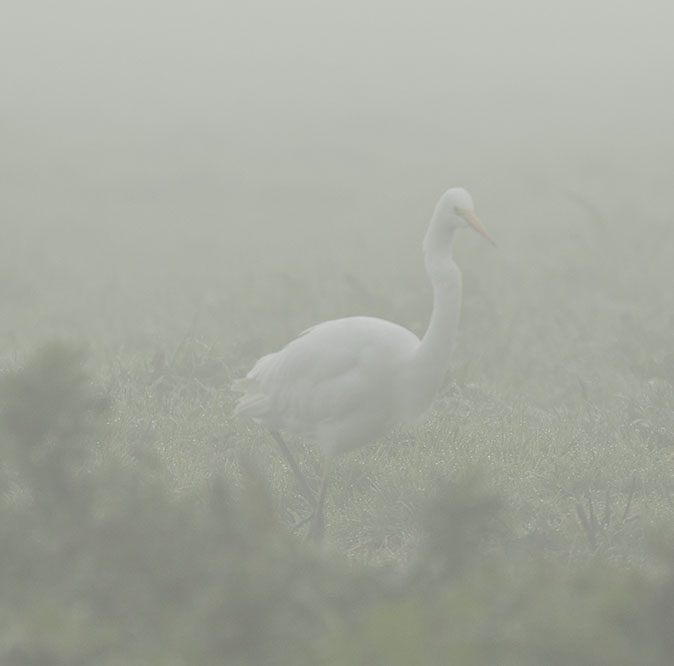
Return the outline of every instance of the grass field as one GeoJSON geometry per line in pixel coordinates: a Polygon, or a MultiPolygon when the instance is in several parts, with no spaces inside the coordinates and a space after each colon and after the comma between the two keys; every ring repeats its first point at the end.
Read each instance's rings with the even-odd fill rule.
{"type": "MultiPolygon", "coordinates": [[[[674,650],[674,174],[671,8],[667,2],[484,3],[304,2],[225,3],[142,0],[7,4],[0,30],[3,135],[0,168],[0,657],[1,666],[410,666],[672,666],[674,650]],[[261,355],[279,349],[308,325],[358,313],[384,317],[423,334],[430,314],[431,290],[423,268],[421,241],[436,200],[450,186],[466,186],[498,248],[469,232],[457,236],[454,255],[464,274],[463,316],[450,374],[425,418],[337,461],[327,498],[325,540],[318,546],[293,527],[310,509],[272,439],[256,423],[234,418],[232,385],[261,355]]],[[[312,442],[289,439],[311,485],[320,479],[321,459],[312,442]]]]}
{"type": "MultiPolygon", "coordinates": [[[[75,221],[12,228],[3,249],[3,515],[4,571],[11,572],[2,602],[4,663],[227,663],[669,664],[673,613],[674,306],[671,211],[626,198],[603,201],[560,196],[556,206],[498,217],[499,202],[475,195],[483,220],[501,244],[496,250],[466,232],[457,239],[457,259],[464,268],[464,317],[452,371],[433,408],[421,422],[338,460],[328,498],[325,543],[318,549],[290,527],[309,510],[271,439],[257,424],[230,418],[235,396],[228,387],[262,354],[279,347],[312,322],[355,312],[391,318],[421,333],[429,313],[430,297],[418,245],[431,203],[378,213],[376,201],[349,203],[312,229],[316,202],[308,190],[300,216],[285,228],[200,224],[117,223],[113,215],[94,230],[75,221]],[[255,256],[249,234],[268,233],[286,245],[255,256]]],[[[311,442],[291,441],[310,482],[318,482],[321,461],[311,442]]],[[[271,201],[279,221],[290,212],[271,201]]]]}

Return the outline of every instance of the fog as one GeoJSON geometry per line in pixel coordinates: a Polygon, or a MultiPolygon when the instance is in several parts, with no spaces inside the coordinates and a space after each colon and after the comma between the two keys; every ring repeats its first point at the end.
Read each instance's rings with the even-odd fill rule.
{"type": "Polygon", "coordinates": [[[9,227],[47,226],[59,237],[72,233],[104,260],[114,249],[116,262],[139,261],[136,243],[159,245],[144,252],[160,264],[164,248],[172,261],[201,263],[204,252],[218,254],[221,271],[243,254],[258,272],[306,259],[306,251],[295,252],[308,239],[318,254],[323,240],[347,254],[355,225],[368,247],[377,244],[393,211],[411,230],[394,230],[411,240],[418,236],[437,197],[449,186],[460,183],[472,190],[483,216],[504,243],[528,227],[545,228],[571,191],[603,207],[633,204],[660,213],[667,208],[668,182],[672,167],[672,136],[668,129],[673,112],[671,23],[674,11],[666,1],[622,6],[597,1],[590,3],[452,3],[444,7],[398,3],[264,3],[251,6],[224,3],[72,2],[40,5],[8,3],[2,37],[3,200],[9,227]],[[215,240],[184,247],[184,237],[195,234],[215,240]]]}
{"type": "MultiPolygon", "coordinates": [[[[599,664],[668,664],[674,569],[671,541],[674,422],[674,196],[674,4],[661,0],[621,3],[598,0],[420,3],[293,0],[255,3],[104,0],[29,3],[7,1],[0,30],[0,439],[6,467],[0,472],[0,541],[14,544],[2,561],[16,582],[0,604],[0,617],[13,618],[0,639],[2,663],[334,663],[599,664]],[[228,387],[260,358],[317,321],[355,314],[383,316],[422,334],[432,305],[420,244],[435,202],[451,186],[467,187],[497,248],[466,232],[456,241],[455,256],[465,275],[460,337],[447,382],[425,422],[340,461],[328,500],[325,545],[305,544],[294,527],[307,507],[263,428],[230,416],[235,400],[228,387]]],[[[311,441],[291,444],[311,474],[320,466],[311,441]]]]}

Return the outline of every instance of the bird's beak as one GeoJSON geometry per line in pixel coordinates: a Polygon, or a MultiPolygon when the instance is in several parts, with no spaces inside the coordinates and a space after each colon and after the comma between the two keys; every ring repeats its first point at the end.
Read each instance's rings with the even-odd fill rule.
{"type": "Polygon", "coordinates": [[[459,212],[462,217],[481,235],[487,240],[495,246],[496,246],[496,242],[482,225],[478,218],[472,211],[468,210],[460,210],[459,212]]]}

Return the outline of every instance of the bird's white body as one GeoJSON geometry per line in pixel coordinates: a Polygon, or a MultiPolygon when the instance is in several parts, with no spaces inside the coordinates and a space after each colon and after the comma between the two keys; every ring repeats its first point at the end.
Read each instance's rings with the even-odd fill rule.
{"type": "Polygon", "coordinates": [[[364,445],[376,439],[399,423],[412,421],[423,412],[435,394],[445,370],[436,366],[431,373],[434,377],[419,377],[415,372],[414,360],[421,343],[415,334],[401,326],[382,319],[361,316],[327,321],[309,329],[278,352],[262,357],[243,381],[241,388],[249,388],[236,409],[236,413],[260,420],[273,430],[294,432],[318,443],[327,458],[364,445]]]}
{"type": "MultiPolygon", "coordinates": [[[[413,421],[427,409],[443,382],[457,335],[461,306],[462,282],[460,270],[452,258],[452,243],[455,229],[471,225],[491,241],[474,214],[472,199],[464,189],[454,188],[445,193],[436,206],[424,242],[425,264],[434,292],[433,311],[427,331],[422,339],[402,326],[378,318],[358,316],[328,321],[309,329],[279,351],[260,358],[245,378],[236,382],[233,389],[245,392],[235,408],[235,415],[248,416],[265,424],[274,434],[303,486],[307,488],[298,467],[277,431],[287,431],[298,434],[318,443],[327,461],[339,454],[374,441],[398,424],[413,421]]],[[[319,514],[324,491],[323,485],[318,504],[319,514]]]]}

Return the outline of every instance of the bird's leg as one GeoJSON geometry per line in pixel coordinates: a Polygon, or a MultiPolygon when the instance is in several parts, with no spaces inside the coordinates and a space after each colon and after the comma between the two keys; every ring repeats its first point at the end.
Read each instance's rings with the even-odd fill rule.
{"type": "Polygon", "coordinates": [[[310,518],[311,518],[310,526],[307,535],[307,540],[319,542],[322,539],[324,531],[324,524],[323,509],[327,485],[329,469],[329,463],[326,459],[324,466],[323,473],[317,503],[310,518]]]}
{"type": "Polygon", "coordinates": [[[298,464],[287,445],[278,431],[270,431],[272,436],[278,444],[286,460],[294,473],[302,493],[313,508],[316,506],[316,501],[313,493],[306,479],[302,473],[298,464]]]}

